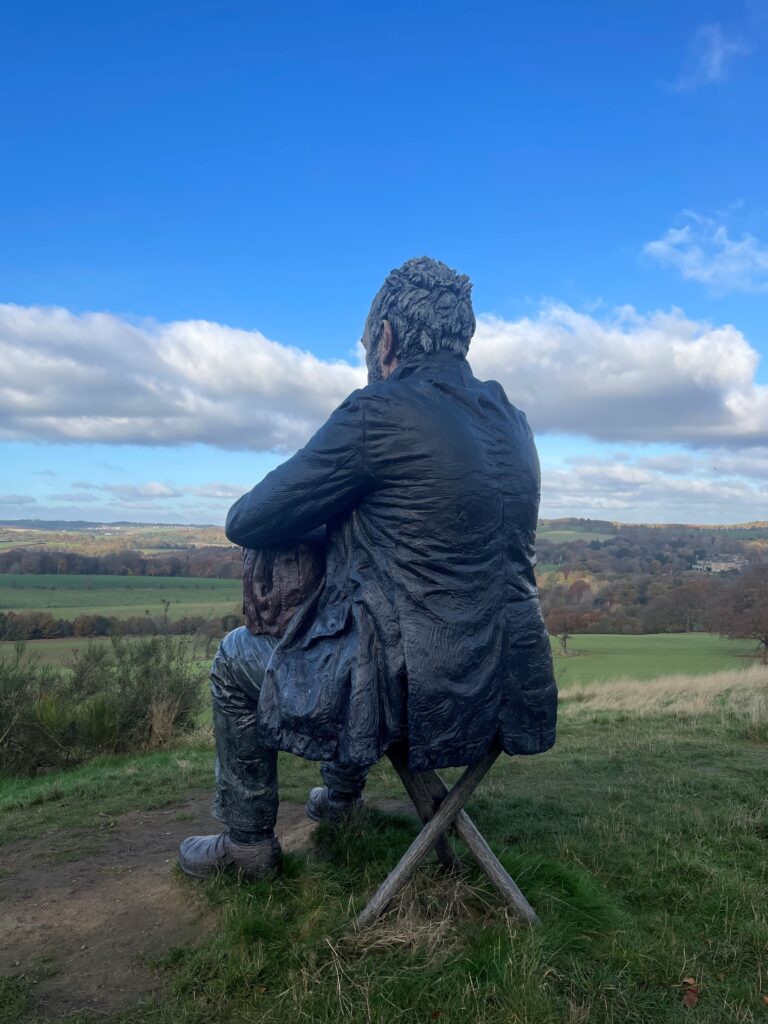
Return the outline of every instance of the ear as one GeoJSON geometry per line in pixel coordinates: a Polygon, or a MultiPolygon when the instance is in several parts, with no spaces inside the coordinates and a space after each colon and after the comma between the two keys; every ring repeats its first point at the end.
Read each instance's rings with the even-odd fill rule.
{"type": "Polygon", "coordinates": [[[392,362],[395,356],[394,347],[394,339],[391,322],[387,319],[383,319],[381,323],[381,330],[379,344],[379,353],[382,364],[386,365],[392,362]]]}

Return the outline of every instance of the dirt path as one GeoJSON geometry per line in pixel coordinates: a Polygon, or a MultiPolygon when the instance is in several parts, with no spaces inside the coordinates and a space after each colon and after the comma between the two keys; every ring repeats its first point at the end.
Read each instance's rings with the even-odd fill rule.
{"type": "MultiPolygon", "coordinates": [[[[85,1009],[110,1012],[133,1004],[152,993],[162,981],[145,963],[143,958],[160,955],[173,946],[192,945],[205,939],[216,927],[216,920],[195,892],[195,886],[177,878],[173,872],[179,841],[188,835],[221,830],[211,816],[209,791],[172,807],[148,812],[130,812],[115,819],[106,819],[101,831],[81,830],[13,843],[2,847],[0,886],[0,976],[24,974],[33,980],[37,1013],[53,1018],[85,1009]]],[[[281,803],[277,831],[283,848],[291,852],[307,847],[314,825],[306,818],[302,804],[281,803]]],[[[401,802],[382,801],[382,809],[408,810],[401,802]]]]}

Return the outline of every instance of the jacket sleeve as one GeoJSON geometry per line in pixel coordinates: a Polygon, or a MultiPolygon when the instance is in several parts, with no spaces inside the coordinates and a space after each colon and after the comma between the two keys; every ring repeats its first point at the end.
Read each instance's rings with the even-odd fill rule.
{"type": "Polygon", "coordinates": [[[249,492],[236,501],[228,513],[225,529],[229,541],[247,548],[256,548],[293,541],[344,512],[359,500],[372,484],[365,458],[365,409],[359,392],[353,392],[302,449],[270,473],[249,492]]]}

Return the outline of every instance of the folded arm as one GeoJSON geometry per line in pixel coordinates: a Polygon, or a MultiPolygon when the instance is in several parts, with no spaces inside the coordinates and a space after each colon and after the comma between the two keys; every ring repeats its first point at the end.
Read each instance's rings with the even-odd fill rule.
{"type": "Polygon", "coordinates": [[[337,409],[304,448],[269,474],[249,492],[236,501],[229,511],[225,531],[229,540],[243,547],[256,548],[293,541],[341,514],[357,502],[372,485],[365,458],[365,416],[364,403],[356,391],[337,409]]]}

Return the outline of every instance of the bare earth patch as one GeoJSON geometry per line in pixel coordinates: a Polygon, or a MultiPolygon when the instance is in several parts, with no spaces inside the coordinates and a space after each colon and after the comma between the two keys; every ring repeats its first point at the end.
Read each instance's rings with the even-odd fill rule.
{"type": "MultiPolygon", "coordinates": [[[[174,869],[179,841],[188,835],[219,831],[221,826],[210,817],[210,792],[172,807],[153,811],[133,811],[114,819],[105,818],[103,829],[54,834],[3,846],[0,862],[0,976],[25,975],[33,980],[37,1012],[44,1016],[61,1016],[86,1009],[108,1013],[134,1004],[160,987],[161,979],[144,960],[162,954],[174,946],[189,946],[201,942],[216,929],[216,920],[196,891],[196,885],[180,878],[174,869]]],[[[282,802],[276,830],[285,851],[305,849],[315,826],[305,817],[303,805],[282,802]]]]}

